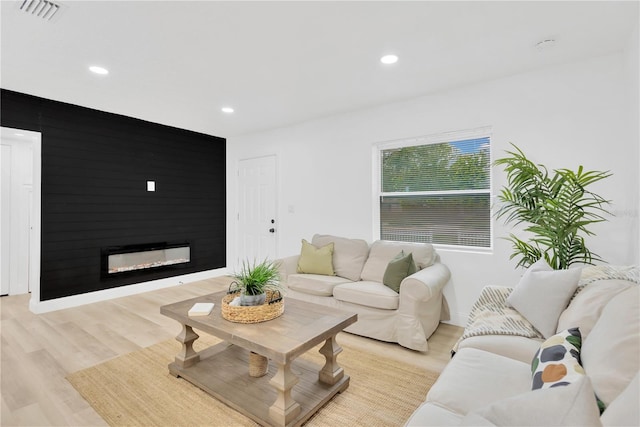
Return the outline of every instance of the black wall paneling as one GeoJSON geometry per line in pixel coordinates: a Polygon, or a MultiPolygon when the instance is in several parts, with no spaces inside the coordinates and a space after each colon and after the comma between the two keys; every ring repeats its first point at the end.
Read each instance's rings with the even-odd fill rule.
{"type": "Polygon", "coordinates": [[[226,260],[226,202],[225,139],[41,98],[2,89],[0,93],[1,126],[37,131],[42,133],[42,190],[41,301],[189,273],[224,267],[226,260]],[[101,251],[108,247],[149,244],[156,242],[189,242],[191,246],[191,262],[183,268],[152,270],[132,276],[101,277],[101,251]],[[147,181],[155,181],[155,192],[147,191],[147,181]]]}

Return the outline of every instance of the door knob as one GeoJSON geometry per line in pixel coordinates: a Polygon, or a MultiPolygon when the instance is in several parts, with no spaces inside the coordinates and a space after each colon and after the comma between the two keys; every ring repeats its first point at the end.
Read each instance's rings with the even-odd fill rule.
{"type": "Polygon", "coordinates": [[[274,228],[270,228],[269,231],[270,233],[274,233],[275,231],[275,229],[274,228]]]}

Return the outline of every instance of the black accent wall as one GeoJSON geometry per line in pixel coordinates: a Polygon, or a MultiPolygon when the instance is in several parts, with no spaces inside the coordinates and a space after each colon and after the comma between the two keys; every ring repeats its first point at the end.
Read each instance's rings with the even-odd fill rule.
{"type": "Polygon", "coordinates": [[[0,93],[0,122],[2,126],[42,132],[42,190],[41,301],[194,272],[224,267],[226,262],[226,163],[225,139],[118,115],[36,97],[3,89],[0,93]],[[144,271],[134,276],[101,277],[101,249],[114,246],[187,241],[191,246],[191,262],[184,267],[144,271]],[[156,192],[147,192],[147,180],[156,181],[156,192]]]}

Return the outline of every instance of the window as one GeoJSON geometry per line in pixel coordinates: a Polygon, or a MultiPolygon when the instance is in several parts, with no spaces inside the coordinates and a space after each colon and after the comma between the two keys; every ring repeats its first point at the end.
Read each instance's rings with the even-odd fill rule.
{"type": "Polygon", "coordinates": [[[379,166],[379,209],[380,239],[413,242],[423,242],[461,247],[491,248],[490,181],[490,138],[488,129],[484,128],[480,130],[447,134],[382,144],[377,147],[379,166]]]}

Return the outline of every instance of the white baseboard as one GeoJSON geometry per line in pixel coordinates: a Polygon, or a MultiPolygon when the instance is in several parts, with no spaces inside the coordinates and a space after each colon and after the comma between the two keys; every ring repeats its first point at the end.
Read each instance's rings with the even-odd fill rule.
{"type": "Polygon", "coordinates": [[[467,323],[469,313],[451,312],[450,315],[450,320],[444,321],[442,322],[444,323],[451,324],[456,326],[465,327],[467,323]]]}
{"type": "Polygon", "coordinates": [[[141,293],[211,278],[228,274],[227,268],[220,268],[161,279],[134,284],[76,295],[43,301],[38,301],[33,293],[29,305],[29,309],[34,313],[39,314],[82,305],[141,293]]]}

